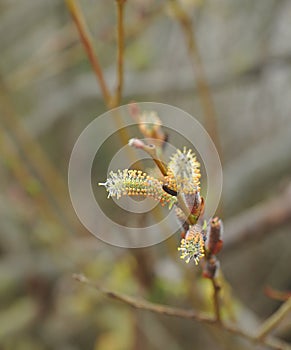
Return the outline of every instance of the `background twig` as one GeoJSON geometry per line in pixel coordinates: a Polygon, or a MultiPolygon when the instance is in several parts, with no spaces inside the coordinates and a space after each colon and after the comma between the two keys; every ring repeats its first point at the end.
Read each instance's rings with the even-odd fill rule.
{"type": "Polygon", "coordinates": [[[81,41],[86,52],[95,74],[98,80],[102,94],[107,106],[110,106],[111,102],[111,95],[107,87],[99,61],[94,49],[93,41],[90,34],[85,21],[81,10],[77,3],[77,0],[66,0],[66,2],[79,33],[81,41]]]}
{"type": "Polygon", "coordinates": [[[213,297],[215,314],[217,322],[221,322],[221,313],[220,308],[219,293],[221,288],[219,283],[218,282],[216,278],[212,278],[211,280],[213,288],[213,297]]]}
{"type": "Polygon", "coordinates": [[[253,343],[259,343],[267,346],[273,349],[280,350],[290,350],[291,348],[289,345],[275,338],[259,339],[255,336],[239,329],[233,326],[222,324],[212,317],[202,313],[199,313],[194,310],[187,310],[149,302],[140,298],[139,299],[123,294],[106,289],[89,280],[88,278],[81,274],[74,274],[73,278],[78,281],[92,287],[105,296],[109,298],[126,304],[138,309],[147,310],[155,313],[187,319],[193,320],[212,325],[214,325],[230,333],[243,337],[253,343]]]}
{"type": "Polygon", "coordinates": [[[262,339],[266,337],[281,321],[291,310],[291,298],[290,298],[285,302],[284,302],[278,310],[274,313],[263,323],[258,331],[257,337],[258,339],[262,339]]]}
{"type": "Polygon", "coordinates": [[[114,102],[115,106],[121,105],[120,104],[122,95],[123,83],[123,70],[124,66],[123,62],[124,52],[124,17],[123,19],[124,13],[124,7],[126,0],[116,0],[117,6],[117,82],[115,100],[114,102]]]}

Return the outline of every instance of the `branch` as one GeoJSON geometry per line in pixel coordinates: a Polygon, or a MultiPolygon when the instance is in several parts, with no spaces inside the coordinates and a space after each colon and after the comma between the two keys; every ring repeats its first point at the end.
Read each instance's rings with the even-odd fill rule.
{"type": "Polygon", "coordinates": [[[73,19],[78,30],[80,37],[82,43],[87,54],[89,60],[99,83],[104,100],[106,102],[107,108],[111,103],[111,96],[104,78],[103,74],[96,52],[95,53],[93,42],[85,21],[81,10],[76,1],[77,0],[66,0],[67,6],[71,13],[73,19]]]}
{"type": "Polygon", "coordinates": [[[287,301],[282,304],[280,308],[267,319],[261,326],[258,331],[257,338],[261,340],[265,338],[280,322],[291,310],[291,299],[290,297],[287,301]]]}
{"type": "Polygon", "coordinates": [[[158,314],[192,320],[207,324],[213,325],[225,331],[239,336],[246,339],[255,344],[259,343],[267,346],[272,349],[281,350],[290,350],[291,348],[288,344],[275,338],[259,339],[255,336],[240,329],[235,326],[227,325],[219,323],[216,319],[204,313],[200,313],[193,310],[186,310],[181,308],[177,308],[161,304],[152,303],[140,298],[137,298],[105,289],[99,285],[94,283],[81,274],[74,274],[73,278],[78,281],[92,287],[105,296],[109,298],[123,303],[137,309],[149,311],[158,314]]]}
{"type": "Polygon", "coordinates": [[[261,203],[249,209],[235,217],[227,221],[225,225],[224,249],[230,249],[243,242],[255,239],[262,235],[266,235],[273,232],[277,227],[289,223],[291,218],[291,184],[289,184],[285,191],[276,197],[271,199],[264,203],[261,203]]]}
{"type": "Polygon", "coordinates": [[[127,0],[116,0],[117,6],[117,42],[118,46],[117,53],[117,79],[116,93],[114,103],[114,107],[120,105],[122,93],[123,85],[123,67],[124,45],[124,23],[123,19],[124,11],[124,5],[126,1],[127,0]]]}
{"type": "Polygon", "coordinates": [[[160,304],[152,303],[140,298],[133,297],[120,293],[111,291],[106,289],[91,281],[81,274],[73,274],[73,278],[78,281],[88,285],[92,287],[105,296],[111,299],[116,300],[131,306],[135,308],[140,309],[147,310],[155,313],[162,314],[170,316],[174,316],[189,319],[193,319],[212,324],[217,321],[212,317],[205,314],[199,313],[193,310],[185,310],[164,305],[160,304]]]}
{"type": "Polygon", "coordinates": [[[272,288],[268,286],[264,289],[264,292],[267,297],[268,295],[268,297],[278,301],[285,301],[291,298],[291,291],[280,291],[272,288]]]}
{"type": "Polygon", "coordinates": [[[221,323],[221,314],[219,298],[219,293],[221,288],[215,277],[214,276],[211,280],[213,288],[213,295],[214,307],[216,319],[217,322],[221,323]]]}
{"type": "Polygon", "coordinates": [[[153,160],[159,169],[163,176],[166,176],[167,174],[167,168],[163,161],[158,157],[156,146],[153,144],[148,145],[141,140],[136,138],[132,138],[128,140],[128,145],[137,149],[141,149],[149,155],[153,160]]]}
{"type": "MultiPolygon", "coordinates": [[[[93,41],[90,34],[85,21],[84,17],[80,8],[78,5],[76,0],[66,0],[67,6],[71,13],[74,21],[79,33],[81,41],[86,52],[89,60],[91,64],[100,86],[103,98],[106,105],[107,109],[110,109],[117,106],[116,103],[110,93],[103,75],[103,72],[101,67],[96,53],[94,49],[93,41]]],[[[126,144],[129,137],[128,132],[124,129],[124,125],[121,117],[118,111],[114,111],[113,115],[116,127],[118,131],[119,136],[123,144],[126,144]]],[[[122,75],[123,65],[121,56],[123,56],[123,29],[120,34],[119,43],[118,60],[119,62],[119,76],[118,80],[120,83],[120,88],[118,88],[119,99],[121,99],[122,87],[122,75]]],[[[130,152],[130,156],[133,161],[135,159],[130,152]]],[[[123,11],[121,10],[120,16],[122,16],[123,11]]],[[[126,1],[119,0],[118,3],[126,1]]],[[[120,20],[122,27],[122,20],[120,20]]]]}

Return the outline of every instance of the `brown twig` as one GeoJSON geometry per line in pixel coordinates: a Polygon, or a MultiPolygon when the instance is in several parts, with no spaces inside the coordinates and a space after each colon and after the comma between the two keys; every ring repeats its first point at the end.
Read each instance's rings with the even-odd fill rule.
{"type": "MultiPolygon", "coordinates": [[[[100,65],[99,60],[94,48],[93,42],[81,10],[77,3],[77,0],[66,0],[67,6],[71,13],[75,24],[78,30],[80,37],[82,43],[97,79],[99,83],[103,98],[107,108],[109,109],[119,106],[115,98],[111,95],[104,77],[102,69],[100,65]]],[[[121,100],[123,75],[123,27],[123,21],[120,17],[118,28],[118,40],[119,44],[118,55],[118,87],[118,99],[121,100]],[[119,32],[120,25],[122,28],[122,33],[119,32]]],[[[125,128],[121,117],[117,110],[112,112],[119,137],[123,145],[124,143],[125,145],[130,137],[125,128]]],[[[129,155],[132,161],[135,159],[129,150],[129,155]]],[[[123,8],[119,16],[123,17],[123,8]]]]}
{"type": "Polygon", "coordinates": [[[124,63],[123,65],[124,49],[124,19],[123,21],[124,13],[124,7],[126,0],[116,0],[117,6],[117,82],[115,98],[114,104],[116,106],[120,105],[122,95],[123,83],[123,69],[124,63]]]}
{"type": "Polygon", "coordinates": [[[255,344],[259,343],[267,346],[273,349],[280,350],[290,350],[291,348],[288,344],[275,338],[270,338],[259,339],[255,336],[234,326],[223,324],[217,321],[217,319],[204,313],[198,312],[194,310],[189,310],[167,306],[167,305],[152,303],[143,299],[133,297],[106,289],[91,281],[82,274],[74,274],[72,278],[82,283],[89,285],[108,298],[121,302],[135,308],[152,312],[159,314],[186,319],[198,321],[207,324],[216,326],[225,331],[239,336],[246,339],[255,344]]]}
{"type": "Polygon", "coordinates": [[[111,95],[108,88],[104,78],[102,70],[97,56],[94,49],[93,41],[90,34],[85,21],[81,10],[78,5],[76,0],[66,0],[67,6],[71,13],[73,19],[78,30],[80,37],[81,41],[86,52],[95,74],[98,80],[102,94],[107,106],[111,106],[111,95]]]}
{"type": "MultiPolygon", "coordinates": [[[[134,22],[127,23],[126,32],[126,38],[132,41],[137,38],[140,34],[144,33],[153,20],[164,13],[164,5],[162,4],[156,4],[150,8],[145,12],[143,12],[142,16],[137,16],[136,20],[133,18],[134,22]]],[[[107,33],[103,33],[102,37],[109,43],[115,41],[115,32],[111,30],[110,29],[107,33]]]]}
{"type": "Polygon", "coordinates": [[[291,298],[288,299],[288,300],[283,303],[279,309],[275,312],[262,324],[257,333],[257,338],[260,340],[264,339],[281,321],[291,310],[291,298]]]}
{"type": "Polygon", "coordinates": [[[193,310],[185,310],[160,304],[152,303],[141,298],[137,298],[133,297],[120,293],[108,290],[95,283],[91,281],[86,277],[82,274],[73,274],[73,278],[78,281],[88,285],[92,287],[107,297],[124,303],[129,305],[135,308],[146,310],[161,314],[189,319],[193,319],[212,324],[213,324],[217,321],[214,318],[206,314],[200,313],[193,310]]]}
{"type": "Polygon", "coordinates": [[[291,298],[291,291],[283,291],[277,290],[268,286],[264,289],[264,291],[265,295],[272,299],[280,301],[285,301],[291,298]]]}
{"type": "Polygon", "coordinates": [[[167,168],[162,160],[158,157],[156,146],[152,144],[151,145],[147,145],[145,143],[142,149],[143,149],[147,154],[151,156],[157,166],[161,172],[163,176],[166,176],[167,174],[167,168]]]}
{"type": "Polygon", "coordinates": [[[216,321],[220,323],[222,322],[221,319],[220,301],[219,299],[220,299],[219,295],[221,287],[220,286],[220,285],[215,277],[214,276],[211,280],[213,288],[213,293],[214,309],[215,313],[216,321]]]}

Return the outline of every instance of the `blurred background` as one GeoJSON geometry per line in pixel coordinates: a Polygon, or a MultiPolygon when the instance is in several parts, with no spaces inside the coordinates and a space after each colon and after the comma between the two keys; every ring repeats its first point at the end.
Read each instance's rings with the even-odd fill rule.
{"type": "MultiPolygon", "coordinates": [[[[5,350],[90,349],[98,350],[145,349],[250,349],[255,347],[240,339],[196,323],[135,310],[106,299],[95,291],[73,280],[72,273],[81,272],[110,289],[147,298],[151,301],[212,312],[210,281],[201,279],[199,267],[187,266],[180,260],[176,248],[179,235],[150,248],[130,250],[113,247],[96,239],[78,221],[70,202],[67,186],[67,170],[71,151],[77,138],[88,123],[107,110],[99,87],[65,2],[58,0],[0,0],[0,122],[1,132],[0,257],[0,348],[5,350]]],[[[122,105],[133,100],[168,103],[184,109],[206,126],[216,143],[223,163],[224,183],[220,213],[225,223],[225,247],[219,256],[224,275],[229,284],[222,293],[228,307],[225,311],[226,317],[235,317],[243,327],[253,327],[272,313],[281,304],[264,293],[266,287],[284,291],[291,289],[290,264],[291,193],[290,189],[291,151],[291,2],[287,0],[223,0],[217,1],[205,0],[154,1],[128,0],[125,9],[125,30],[126,38],[124,87],[122,105]],[[186,31],[179,21],[178,8],[189,16],[195,47],[191,51],[186,31]]],[[[100,0],[79,0],[110,90],[114,89],[116,82],[116,1],[100,0]]],[[[283,323],[276,333],[286,340],[291,340],[290,322],[283,323]]],[[[109,211],[112,204],[103,189],[97,198],[109,211]]],[[[105,175],[110,160],[100,156],[98,166],[105,175]]],[[[135,220],[129,214],[124,220],[135,220]]]]}

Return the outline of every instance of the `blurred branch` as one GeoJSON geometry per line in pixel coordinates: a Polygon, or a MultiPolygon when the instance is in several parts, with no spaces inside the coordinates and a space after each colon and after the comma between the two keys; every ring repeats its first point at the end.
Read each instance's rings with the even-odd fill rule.
{"type": "MultiPolygon", "coordinates": [[[[67,95],[75,95],[79,96],[79,100],[93,100],[102,98],[98,90],[96,93],[96,85],[91,73],[85,72],[76,79],[73,84],[65,82],[62,89],[61,96],[59,91],[53,90],[48,91],[45,96],[39,98],[39,107],[37,106],[35,111],[25,116],[25,122],[29,127],[32,134],[38,135],[50,128],[55,121],[64,117],[79,102],[76,100],[71,100],[67,99],[67,95]],[[40,113],[42,116],[41,120],[39,117],[40,113]]],[[[123,97],[128,98],[150,94],[159,94],[166,95],[170,92],[174,92],[176,97],[189,95],[189,90],[193,88],[193,80],[189,75],[189,69],[185,67],[178,67],[171,75],[167,74],[159,69],[143,72],[127,72],[126,79],[129,83],[123,91],[123,97]]],[[[30,86],[32,79],[36,79],[32,83],[40,83],[39,81],[57,73],[62,69],[66,69],[66,62],[71,66],[78,61],[82,54],[79,47],[73,47],[58,53],[58,57],[62,59],[62,63],[56,63],[56,57],[53,56],[45,61],[41,60],[24,67],[24,71],[13,72],[8,76],[4,78],[12,92],[21,87],[30,86]],[[29,72],[25,72],[26,68],[29,72]],[[30,66],[32,70],[30,73],[30,66]]],[[[243,71],[235,73],[230,71],[224,72],[218,72],[214,74],[209,78],[210,84],[212,90],[222,91],[222,89],[231,87],[234,84],[239,84],[246,80],[254,80],[258,78],[255,71],[253,75],[250,70],[243,71]]],[[[233,206],[237,201],[238,192],[233,189],[241,186],[241,179],[248,179],[247,174],[254,175],[250,171],[242,176],[240,168],[239,174],[230,174],[230,178],[225,181],[225,186],[233,182],[232,189],[226,191],[231,194],[232,198],[228,197],[225,200],[224,207],[233,206]]],[[[263,68],[271,69],[278,64],[284,64],[288,65],[291,61],[291,54],[289,53],[289,61],[281,59],[270,56],[266,58],[266,64],[263,68]]],[[[275,138],[268,141],[268,147],[271,148],[272,144],[276,144],[277,148],[270,151],[275,160],[284,156],[284,154],[277,150],[278,144],[275,138]]],[[[106,75],[111,82],[115,79],[115,69],[111,68],[106,69],[106,75]]],[[[256,172],[259,165],[258,161],[255,170],[256,172]]],[[[255,149],[261,145],[254,145],[255,149]]],[[[268,160],[268,165],[273,162],[268,160]]],[[[251,192],[249,186],[247,191],[251,192]]],[[[289,141],[287,132],[287,142],[289,141]]],[[[263,159],[260,155],[258,159],[263,159]]],[[[286,132],[285,127],[282,131],[286,132]]]]}
{"type": "Polygon", "coordinates": [[[0,337],[1,343],[5,337],[19,336],[22,332],[26,332],[31,326],[35,321],[37,317],[38,312],[38,308],[37,304],[34,300],[29,297],[23,297],[17,299],[12,305],[8,305],[5,309],[2,308],[0,316],[0,337]]]}
{"type": "Polygon", "coordinates": [[[261,340],[265,338],[281,321],[291,310],[291,298],[290,298],[282,304],[280,308],[263,323],[258,331],[258,333],[257,338],[261,340]]]}
{"type": "Polygon", "coordinates": [[[2,130],[0,140],[0,146],[1,154],[5,160],[9,168],[16,179],[22,187],[22,188],[28,195],[33,197],[34,202],[37,203],[35,207],[40,215],[45,221],[51,222],[59,222],[60,218],[57,214],[57,210],[51,202],[47,200],[44,191],[41,190],[41,186],[37,178],[32,174],[30,172],[29,166],[23,161],[15,144],[9,136],[2,130]]]}
{"type": "Polygon", "coordinates": [[[177,308],[155,303],[152,303],[140,298],[136,298],[123,294],[108,290],[91,281],[81,274],[74,274],[73,278],[78,281],[92,287],[105,296],[109,298],[123,303],[137,309],[145,310],[159,314],[197,321],[207,324],[214,325],[227,332],[237,335],[246,339],[255,344],[261,344],[277,350],[290,350],[291,348],[288,344],[275,338],[267,337],[269,338],[259,339],[255,336],[240,329],[235,326],[223,324],[217,321],[217,319],[206,314],[197,312],[194,310],[186,310],[181,308],[177,308]]]}
{"type": "Polygon", "coordinates": [[[105,81],[101,67],[99,63],[99,60],[94,49],[93,41],[90,34],[85,21],[81,10],[78,5],[76,0],[66,0],[67,6],[71,13],[73,19],[78,30],[80,37],[81,41],[86,52],[95,74],[98,80],[104,100],[108,107],[111,103],[111,96],[109,90],[105,81]]]}
{"type": "MultiPolygon", "coordinates": [[[[79,64],[84,57],[79,46],[73,45],[74,41],[69,38],[67,43],[68,47],[60,47],[44,53],[40,60],[37,54],[33,54],[29,60],[23,63],[9,74],[5,79],[13,91],[30,85],[32,80],[36,82],[51,77],[79,64]]],[[[175,74],[168,75],[159,69],[155,69],[145,72],[127,72],[127,78],[131,84],[127,86],[125,93],[128,98],[133,95],[142,95],[150,92],[166,94],[174,88],[175,94],[185,94],[189,89],[193,89],[193,79],[189,77],[189,73],[187,67],[177,67],[175,74]],[[182,79],[177,82],[177,75],[182,79]],[[142,85],[134,82],[139,82],[143,81],[142,85]]],[[[291,61],[291,52],[268,55],[262,60],[258,60],[244,67],[237,71],[229,70],[221,71],[211,74],[208,80],[209,86],[213,92],[215,90],[220,91],[233,85],[249,80],[258,79],[265,69],[269,69],[278,66],[290,65],[291,61]]],[[[126,36],[129,40],[133,34],[138,36],[139,32],[135,33],[135,27],[139,29],[142,28],[139,23],[134,26],[129,28],[126,36]]],[[[87,76],[83,73],[87,81],[86,85],[88,90],[84,95],[92,95],[93,87],[87,76]]],[[[113,78],[114,72],[113,67],[106,69],[106,74],[113,78]]],[[[58,31],[55,36],[63,35],[58,31]]],[[[194,92],[198,91],[195,85],[194,92]]],[[[110,35],[109,41],[113,40],[110,35]]]]}
{"type": "MultiPolygon", "coordinates": [[[[93,41],[91,37],[81,10],[76,0],[66,0],[67,6],[71,13],[79,33],[81,41],[89,59],[100,86],[103,98],[107,108],[110,109],[118,106],[117,101],[121,99],[123,76],[123,19],[123,5],[120,5],[121,7],[118,12],[118,18],[119,24],[122,28],[121,33],[118,27],[118,40],[119,44],[118,55],[118,75],[117,96],[117,100],[113,98],[110,93],[103,75],[103,72],[93,45],[93,41]]],[[[120,114],[114,110],[113,114],[117,130],[121,141],[123,145],[127,143],[130,137],[125,128],[120,114]]],[[[119,0],[117,4],[122,3],[126,0],[119,0]]],[[[134,160],[133,155],[128,151],[131,158],[134,160]]]]}
{"type": "MultiPolygon", "coordinates": [[[[17,116],[14,109],[14,105],[4,84],[0,82],[0,103],[2,114],[2,122],[4,126],[11,134],[15,143],[24,155],[28,163],[35,172],[40,181],[48,191],[51,198],[50,203],[55,214],[59,217],[59,222],[70,231],[74,232],[74,226],[72,223],[76,224],[77,222],[74,215],[70,215],[68,211],[68,203],[65,195],[67,192],[67,188],[62,177],[54,166],[50,161],[38,142],[26,130],[17,116]]],[[[19,171],[14,167],[14,171],[19,171]]]]}
{"type": "Polygon", "coordinates": [[[284,301],[289,300],[287,299],[291,298],[291,292],[289,291],[281,291],[274,289],[270,287],[266,287],[264,290],[265,295],[275,300],[284,301]]]}
{"type": "Polygon", "coordinates": [[[224,249],[230,249],[243,242],[245,242],[273,232],[278,227],[290,222],[291,216],[291,185],[290,183],[284,192],[271,199],[266,202],[258,204],[226,222],[225,227],[224,249]]]}
{"type": "MultiPolygon", "coordinates": [[[[40,80],[49,78],[62,73],[68,69],[77,65],[84,60],[84,52],[82,46],[76,45],[75,24],[70,22],[59,29],[48,38],[39,48],[36,52],[31,52],[29,59],[23,62],[10,73],[5,79],[13,91],[28,86],[33,82],[37,82],[40,80]]],[[[144,32],[154,19],[163,13],[163,6],[158,5],[133,23],[128,23],[126,29],[126,35],[127,40],[134,40],[140,34],[144,32]]],[[[116,41],[116,30],[110,29],[109,33],[103,33],[98,37],[110,44],[116,41]]]]}
{"type": "Polygon", "coordinates": [[[218,149],[220,156],[222,156],[218,133],[217,129],[216,114],[213,100],[211,94],[204,68],[196,40],[195,34],[192,27],[191,19],[189,16],[177,0],[171,0],[170,3],[171,3],[173,12],[182,29],[191,59],[197,83],[198,94],[201,101],[203,110],[204,110],[205,124],[207,130],[213,140],[215,144],[218,149]]]}
{"type": "Polygon", "coordinates": [[[98,285],[90,280],[82,274],[74,274],[73,277],[76,280],[80,282],[88,285],[92,287],[108,298],[116,300],[122,302],[131,306],[138,309],[142,309],[165,315],[181,317],[182,318],[193,319],[212,324],[213,324],[217,321],[214,318],[205,314],[199,313],[193,310],[185,310],[164,305],[160,304],[152,303],[140,298],[136,298],[123,294],[106,289],[98,285]]]}

